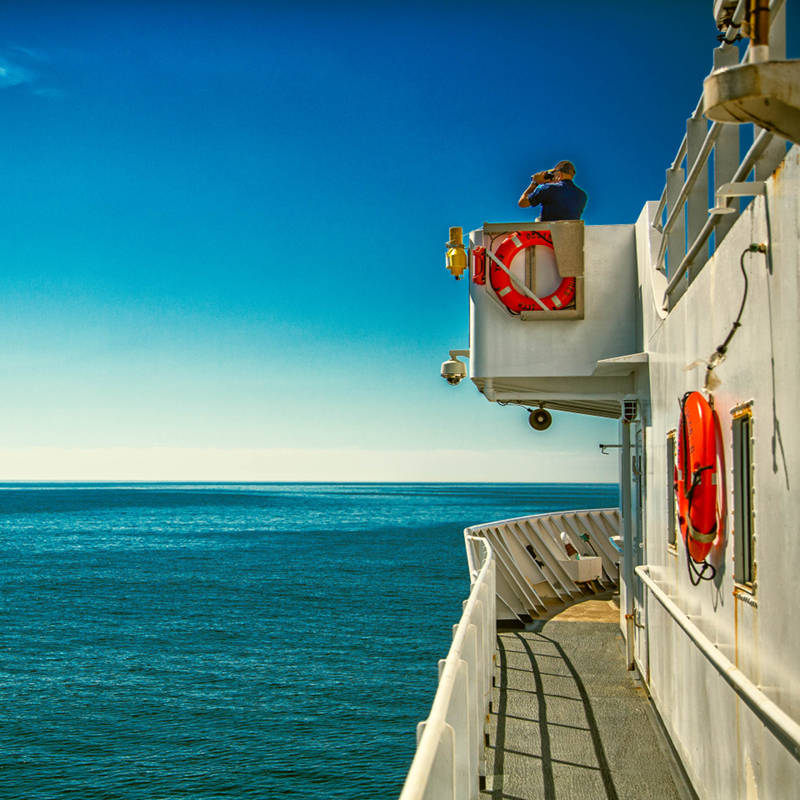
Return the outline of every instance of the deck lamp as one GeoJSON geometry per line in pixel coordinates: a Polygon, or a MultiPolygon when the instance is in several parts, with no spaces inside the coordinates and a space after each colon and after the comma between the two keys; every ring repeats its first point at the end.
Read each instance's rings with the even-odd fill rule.
{"type": "Polygon", "coordinates": [[[461,226],[449,227],[449,240],[446,244],[446,268],[455,276],[456,280],[460,279],[462,274],[467,266],[467,258],[463,242],[463,230],[461,226]]]}
{"type": "Polygon", "coordinates": [[[534,430],[541,431],[545,430],[550,427],[552,420],[551,414],[541,405],[538,409],[529,409],[529,424],[534,430]]]}

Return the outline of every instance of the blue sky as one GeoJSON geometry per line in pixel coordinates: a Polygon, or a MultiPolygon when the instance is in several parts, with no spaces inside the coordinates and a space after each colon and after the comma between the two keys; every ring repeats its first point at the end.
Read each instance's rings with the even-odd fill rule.
{"type": "Polygon", "coordinates": [[[500,3],[275,4],[231,3],[3,3],[0,7],[0,102],[4,118],[3,225],[0,428],[3,478],[431,480],[616,480],[616,460],[598,455],[597,442],[616,440],[616,423],[560,414],[544,435],[529,431],[524,411],[488,404],[471,385],[447,386],[437,372],[449,349],[468,345],[467,282],[455,283],[442,267],[448,225],[530,219],[515,203],[531,172],[569,157],[588,196],[587,224],[634,222],[646,200],[656,199],[711,60],[715,34],[710,2],[618,3],[500,3]]]}

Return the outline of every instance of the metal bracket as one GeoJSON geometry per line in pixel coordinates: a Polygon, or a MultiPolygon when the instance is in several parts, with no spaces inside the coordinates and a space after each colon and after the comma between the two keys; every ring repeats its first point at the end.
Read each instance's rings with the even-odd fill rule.
{"type": "Polygon", "coordinates": [[[711,215],[721,215],[737,213],[737,209],[720,202],[726,198],[757,196],[766,194],[766,182],[762,181],[736,181],[722,184],[715,192],[715,199],[716,205],[707,212],[711,215]]]}

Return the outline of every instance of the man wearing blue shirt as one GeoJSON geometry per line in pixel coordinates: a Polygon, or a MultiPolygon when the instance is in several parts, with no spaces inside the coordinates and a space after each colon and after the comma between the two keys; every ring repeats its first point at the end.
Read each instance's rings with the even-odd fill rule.
{"type": "Polygon", "coordinates": [[[519,199],[518,205],[523,208],[542,204],[542,211],[540,217],[540,221],[569,220],[580,219],[587,201],[587,194],[574,184],[572,180],[576,171],[574,166],[570,161],[562,160],[552,170],[540,172],[532,176],[532,180],[519,199]]]}

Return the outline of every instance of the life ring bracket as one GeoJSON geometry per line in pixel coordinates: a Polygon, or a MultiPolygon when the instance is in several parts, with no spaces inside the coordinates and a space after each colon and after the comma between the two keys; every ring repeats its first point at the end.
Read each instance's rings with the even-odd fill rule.
{"type": "Polygon", "coordinates": [[[555,290],[547,296],[537,296],[510,268],[515,256],[526,248],[540,246],[547,247],[555,252],[551,230],[543,229],[506,231],[505,237],[497,248],[486,248],[489,288],[496,299],[514,316],[526,321],[549,319],[583,319],[583,275],[563,277],[555,290]]]}

